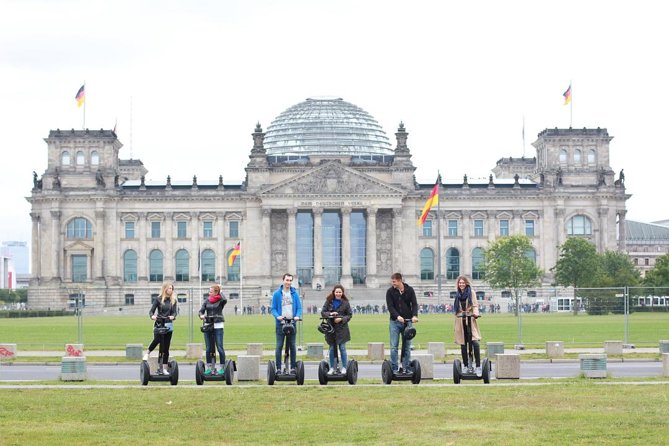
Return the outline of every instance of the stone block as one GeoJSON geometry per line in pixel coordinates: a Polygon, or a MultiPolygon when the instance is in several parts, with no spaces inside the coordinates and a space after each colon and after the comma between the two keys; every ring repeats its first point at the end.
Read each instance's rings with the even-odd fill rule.
{"type": "Polygon", "coordinates": [[[662,353],[662,376],[669,376],[669,353],[662,353]]]}
{"type": "Polygon", "coordinates": [[[428,353],[432,354],[434,360],[444,360],[446,351],[444,342],[428,342],[428,347],[427,349],[428,353]]]}
{"type": "Polygon", "coordinates": [[[623,342],[621,341],[605,341],[604,344],[604,353],[608,355],[622,355],[623,353],[623,342]]]}
{"type": "Polygon", "coordinates": [[[86,356],[62,356],[60,380],[65,381],[83,381],[87,379],[86,356]]]}
{"type": "Polygon", "coordinates": [[[420,364],[421,368],[421,379],[434,379],[434,358],[433,354],[429,353],[425,354],[413,353],[411,355],[411,360],[418,360],[420,364]]]}
{"type": "Polygon", "coordinates": [[[495,356],[498,354],[503,354],[505,349],[504,344],[503,342],[487,342],[486,345],[486,355],[489,359],[494,360],[495,360],[495,356]]]}
{"type": "Polygon", "coordinates": [[[77,357],[84,356],[84,344],[66,344],[65,347],[65,356],[72,357],[77,357]]]}
{"type": "Polygon", "coordinates": [[[189,343],[187,344],[186,345],[186,352],[185,357],[191,359],[201,359],[203,355],[203,347],[202,343],[189,343]]]}
{"type": "Polygon", "coordinates": [[[324,357],[324,348],[322,343],[307,343],[307,352],[306,357],[310,359],[322,360],[324,357]]]}
{"type": "Polygon", "coordinates": [[[590,378],[607,378],[607,354],[580,354],[579,357],[580,365],[580,369],[584,376],[590,378]]]}
{"type": "Polygon", "coordinates": [[[143,355],[143,344],[126,344],[126,359],[142,359],[143,355]]]}
{"type": "MultiPolygon", "coordinates": [[[[659,351],[661,354],[664,353],[669,353],[669,340],[660,340],[659,343],[659,351]]],[[[1,347],[1,343],[0,345],[1,347]]]]}
{"type": "Polygon", "coordinates": [[[261,343],[248,343],[247,346],[247,355],[259,356],[262,357],[263,355],[263,344],[261,343]]]}
{"type": "Polygon", "coordinates": [[[370,360],[383,360],[385,357],[384,346],[384,342],[368,342],[368,356],[370,360]]]}
{"type": "Polygon", "coordinates": [[[0,343],[0,361],[5,360],[11,360],[16,358],[17,344],[0,343]]]}
{"type": "Polygon", "coordinates": [[[564,356],[564,341],[546,341],[545,344],[546,353],[549,358],[556,358],[564,356]]]}
{"type": "Polygon", "coordinates": [[[497,379],[520,379],[520,355],[515,353],[510,354],[497,354],[496,356],[495,375],[497,379]]]}
{"type": "Polygon", "coordinates": [[[260,372],[260,356],[256,355],[238,355],[236,363],[237,367],[237,372],[236,374],[238,381],[255,381],[259,380],[260,372]]]}

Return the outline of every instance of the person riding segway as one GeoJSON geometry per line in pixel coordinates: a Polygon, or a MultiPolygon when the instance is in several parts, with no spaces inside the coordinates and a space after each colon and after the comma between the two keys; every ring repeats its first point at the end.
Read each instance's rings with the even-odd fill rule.
{"type": "Polygon", "coordinates": [[[224,318],[223,311],[227,301],[220,291],[220,285],[211,285],[209,292],[209,297],[205,299],[199,312],[199,316],[203,323],[201,330],[204,334],[206,349],[206,369],[205,364],[202,360],[198,360],[195,367],[196,381],[197,385],[202,385],[206,381],[225,381],[227,385],[233,384],[235,366],[233,361],[229,360],[226,361],[223,342],[224,336],[224,318]],[[216,350],[218,350],[220,363],[219,370],[216,369],[216,350]]]}
{"type": "Polygon", "coordinates": [[[490,363],[486,357],[481,362],[479,342],[481,338],[477,320],[479,316],[479,306],[475,291],[471,287],[469,279],[465,276],[460,276],[456,281],[456,293],[454,305],[455,319],[454,326],[455,342],[461,346],[462,362],[456,358],[453,363],[453,375],[454,383],[458,384],[461,379],[476,380],[482,379],[487,385],[490,375],[490,363]],[[477,366],[474,368],[474,361],[477,366]]]}
{"type": "Polygon", "coordinates": [[[413,288],[404,282],[400,273],[394,273],[391,277],[392,286],[386,292],[386,303],[390,316],[390,349],[391,357],[390,361],[384,360],[382,367],[382,376],[384,384],[389,384],[394,380],[410,380],[415,384],[420,383],[421,375],[420,363],[416,360],[411,361],[411,341],[416,334],[413,324],[418,322],[418,306],[416,296],[413,288]],[[398,362],[398,350],[400,338],[402,342],[401,366],[398,362]]]}
{"type": "MultiPolygon", "coordinates": [[[[140,365],[140,381],[142,385],[147,385],[149,381],[168,381],[173,385],[177,385],[179,376],[178,363],[174,360],[168,360],[165,369],[163,366],[163,353],[161,347],[157,363],[157,369],[152,374],[148,355],[145,355],[140,365]]],[[[166,317],[157,316],[154,325],[154,337],[160,339],[160,343],[165,342],[166,337],[171,335],[171,329],[168,324],[171,320],[166,317]]]]}
{"type": "Polygon", "coordinates": [[[296,361],[295,367],[291,367],[291,364],[289,360],[291,353],[290,343],[293,342],[296,335],[296,327],[294,319],[284,318],[281,322],[281,330],[286,339],[283,366],[281,368],[281,362],[268,361],[267,374],[268,385],[273,385],[275,381],[296,381],[297,385],[303,385],[305,374],[303,361],[296,361]]]}
{"type": "Polygon", "coordinates": [[[286,273],[282,279],[282,285],[274,292],[272,297],[271,312],[275,319],[275,332],[276,336],[275,361],[268,361],[267,373],[269,385],[273,385],[275,380],[284,381],[296,380],[298,385],[302,385],[304,381],[304,365],[302,361],[296,361],[297,351],[296,345],[297,331],[296,321],[302,319],[302,309],[300,297],[296,289],[292,286],[293,278],[292,274],[286,273]],[[285,367],[281,370],[281,357],[284,341],[286,346],[284,360],[285,367]]]}
{"type": "Polygon", "coordinates": [[[173,330],[173,322],[177,315],[177,300],[174,294],[174,288],[171,282],[166,282],[162,285],[160,294],[154,298],[149,313],[150,318],[154,321],[154,336],[140,365],[140,381],[143,385],[147,385],[149,381],[169,381],[173,385],[178,384],[178,365],[176,361],[169,359],[169,351],[173,330]],[[152,374],[149,359],[151,353],[159,344],[160,346],[156,370],[152,374]]]}

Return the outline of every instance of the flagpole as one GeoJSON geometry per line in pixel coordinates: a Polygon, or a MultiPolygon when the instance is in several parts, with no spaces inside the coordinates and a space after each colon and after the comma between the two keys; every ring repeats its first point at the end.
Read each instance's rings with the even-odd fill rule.
{"type": "Polygon", "coordinates": [[[571,91],[570,98],[570,126],[568,127],[572,128],[573,120],[573,84],[571,80],[570,81],[570,93],[571,91]]]}
{"type": "Polygon", "coordinates": [[[83,111],[83,124],[82,128],[84,131],[86,127],[85,125],[86,107],[86,102],[87,104],[86,97],[85,80],[84,82],[84,92],[83,111]]]}
{"type": "Polygon", "coordinates": [[[525,117],[523,114],[523,121],[522,134],[523,152],[523,158],[525,157],[526,149],[525,130],[525,117]]]}
{"type": "MultiPolygon", "coordinates": [[[[438,199],[437,204],[437,256],[438,262],[437,271],[438,279],[437,283],[438,287],[437,302],[437,306],[439,306],[441,302],[442,286],[442,280],[441,239],[441,220],[440,205],[441,199],[438,199]]],[[[438,170],[438,179],[437,177],[438,188],[441,189],[441,176],[438,170]]],[[[438,191],[439,195],[441,192],[439,189],[438,191]]]]}

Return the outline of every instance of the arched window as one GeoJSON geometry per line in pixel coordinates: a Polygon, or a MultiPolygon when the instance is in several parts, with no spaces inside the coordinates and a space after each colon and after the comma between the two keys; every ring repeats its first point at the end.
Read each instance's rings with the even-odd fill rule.
{"type": "Polygon", "coordinates": [[[568,159],[568,154],[567,150],[563,148],[563,149],[560,150],[559,155],[559,162],[563,164],[566,164],[568,159]]]}
{"type": "Polygon", "coordinates": [[[527,248],[529,249],[525,251],[525,256],[533,261],[533,262],[536,266],[537,257],[536,252],[534,248],[527,248]]]}
{"type": "Polygon", "coordinates": [[[590,149],[588,152],[587,159],[588,164],[593,165],[596,163],[596,153],[594,149],[590,149]]]}
{"type": "Polygon", "coordinates": [[[99,155],[97,151],[92,151],[91,154],[91,165],[95,166],[99,165],[99,155]]]}
{"type": "Polygon", "coordinates": [[[133,250],[127,250],[123,255],[123,260],[124,282],[137,282],[137,253],[133,250]]]}
{"type": "Polygon", "coordinates": [[[175,257],[175,281],[182,282],[189,280],[189,255],[187,251],[183,249],[181,249],[176,252],[175,257]]]}
{"type": "Polygon", "coordinates": [[[210,249],[205,249],[207,250],[202,251],[200,260],[201,264],[201,280],[204,282],[214,282],[216,279],[215,274],[216,264],[216,260],[215,256],[214,251],[210,249]]]}
{"type": "Polygon", "coordinates": [[[155,249],[150,252],[149,259],[149,280],[152,282],[163,282],[163,253],[159,250],[155,249]]]}
{"type": "MultiPolygon", "coordinates": [[[[240,270],[241,254],[234,259],[232,266],[228,265],[227,270],[227,280],[230,281],[236,282],[240,281],[240,270]]],[[[231,248],[226,255],[226,259],[228,259],[230,255],[233,250],[231,248]]]]}
{"type": "Polygon", "coordinates": [[[92,226],[90,222],[85,218],[77,217],[68,222],[66,229],[66,238],[70,240],[77,239],[92,239],[92,226]]]}
{"type": "Polygon", "coordinates": [[[434,280],[434,254],[431,248],[423,248],[420,253],[421,275],[421,280],[434,280]]]}
{"type": "Polygon", "coordinates": [[[78,151],[76,154],[76,165],[81,166],[83,166],[85,163],[85,157],[83,152],[82,151],[78,151]]]}
{"type": "Polygon", "coordinates": [[[575,149],[574,154],[574,163],[576,164],[580,164],[582,160],[582,151],[579,149],[575,149]]]}
{"type": "Polygon", "coordinates": [[[583,215],[576,215],[570,219],[567,223],[567,234],[571,236],[574,235],[592,235],[592,222],[587,216],[583,215]]]}
{"type": "Polygon", "coordinates": [[[452,280],[457,278],[460,274],[460,257],[458,249],[454,248],[449,248],[446,253],[446,278],[452,280]]]}
{"type": "Polygon", "coordinates": [[[68,151],[64,151],[61,155],[61,165],[64,166],[68,166],[71,164],[71,160],[70,155],[68,151]]]}
{"type": "Polygon", "coordinates": [[[482,248],[473,248],[472,255],[472,278],[476,280],[483,280],[485,276],[484,269],[484,252],[482,248]]]}

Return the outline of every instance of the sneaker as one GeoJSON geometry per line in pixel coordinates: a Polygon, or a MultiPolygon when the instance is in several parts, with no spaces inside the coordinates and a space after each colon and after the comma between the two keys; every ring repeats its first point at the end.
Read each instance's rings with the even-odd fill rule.
{"type": "Polygon", "coordinates": [[[468,373],[468,367],[467,365],[463,363],[461,367],[461,374],[465,374],[468,373]]]}
{"type": "Polygon", "coordinates": [[[341,370],[341,374],[346,374],[347,372],[346,367],[342,367],[341,370]]]}
{"type": "Polygon", "coordinates": [[[222,376],[226,373],[225,372],[224,368],[220,368],[218,371],[218,375],[221,376],[222,376]]]}
{"type": "Polygon", "coordinates": [[[204,375],[209,376],[212,374],[213,370],[211,369],[206,369],[204,373],[204,375]]]}
{"type": "Polygon", "coordinates": [[[142,360],[143,358],[143,361],[148,361],[149,359],[149,353],[147,353],[143,356],[142,360]]]}
{"type": "Polygon", "coordinates": [[[330,368],[327,373],[327,375],[333,375],[335,370],[334,368],[330,368]]]}
{"type": "Polygon", "coordinates": [[[477,377],[481,377],[482,375],[482,370],[481,366],[477,366],[475,370],[476,375],[477,377]]]}
{"type": "Polygon", "coordinates": [[[290,373],[290,374],[294,374],[292,375],[296,374],[296,370],[295,368],[291,368],[290,373]]]}
{"type": "Polygon", "coordinates": [[[403,367],[400,367],[396,373],[401,374],[405,373],[404,372],[404,371],[403,367]]]}

